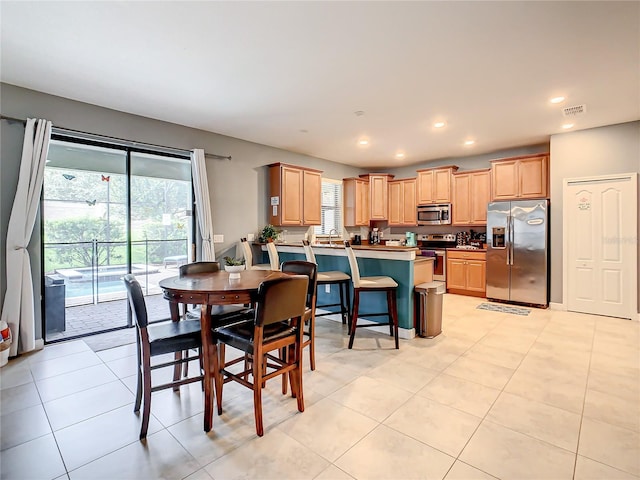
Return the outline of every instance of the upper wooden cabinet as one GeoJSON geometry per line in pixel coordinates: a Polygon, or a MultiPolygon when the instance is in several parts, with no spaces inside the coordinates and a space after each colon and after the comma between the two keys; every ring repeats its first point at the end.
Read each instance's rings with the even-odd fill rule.
{"type": "Polygon", "coordinates": [[[388,220],[388,181],[392,179],[395,176],[388,174],[365,174],[360,176],[360,177],[369,181],[369,220],[388,220]]]}
{"type": "Polygon", "coordinates": [[[345,178],[343,181],[343,206],[344,226],[350,227],[357,226],[369,226],[369,182],[361,178],[345,178]]]}
{"type": "Polygon", "coordinates": [[[477,170],[454,173],[452,183],[453,187],[452,220],[452,225],[486,225],[487,219],[487,205],[491,198],[491,182],[490,169],[484,169],[482,170],[477,170]]]}
{"type": "Polygon", "coordinates": [[[417,225],[416,179],[395,180],[388,182],[389,208],[388,215],[388,224],[391,226],[413,226],[417,225]]]}
{"type": "Polygon", "coordinates": [[[270,223],[277,226],[308,226],[321,224],[321,171],[292,165],[278,163],[269,165],[270,188],[269,219],[270,223]]]}
{"type": "Polygon", "coordinates": [[[493,200],[537,198],[548,198],[549,160],[548,154],[533,155],[495,160],[491,161],[493,200]]]}
{"type": "Polygon", "coordinates": [[[418,170],[417,187],[417,202],[419,205],[436,203],[451,203],[451,183],[452,173],[458,169],[457,165],[430,169],[418,170]]]}

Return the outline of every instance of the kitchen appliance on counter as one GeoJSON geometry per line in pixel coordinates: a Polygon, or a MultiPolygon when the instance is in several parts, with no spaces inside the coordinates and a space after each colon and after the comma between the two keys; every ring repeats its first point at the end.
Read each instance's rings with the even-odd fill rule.
{"type": "Polygon", "coordinates": [[[452,248],[456,247],[456,234],[429,234],[427,235],[422,235],[420,241],[421,255],[434,257],[434,270],[433,279],[439,281],[446,281],[446,248],[452,248]]]}
{"type": "Polygon", "coordinates": [[[379,229],[376,227],[371,230],[369,236],[369,244],[374,245],[380,244],[380,236],[379,229]]]}
{"type": "Polygon", "coordinates": [[[359,235],[355,234],[353,239],[352,242],[353,245],[361,245],[362,241],[361,240],[361,235],[359,235]]]}
{"type": "Polygon", "coordinates": [[[406,232],[406,236],[405,245],[408,247],[417,247],[416,233],[412,232],[406,232]]]}
{"type": "Polygon", "coordinates": [[[419,205],[417,208],[417,221],[418,225],[451,225],[451,215],[450,217],[451,204],[433,204],[431,205],[419,205]]]}
{"type": "Polygon", "coordinates": [[[548,200],[521,200],[517,201],[503,201],[489,203],[487,217],[487,236],[486,295],[488,299],[544,306],[548,306],[548,200]]]}

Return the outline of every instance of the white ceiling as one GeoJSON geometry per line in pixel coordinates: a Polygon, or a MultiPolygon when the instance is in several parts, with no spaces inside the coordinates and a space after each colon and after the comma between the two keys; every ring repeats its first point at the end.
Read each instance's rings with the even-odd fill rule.
{"type": "Polygon", "coordinates": [[[397,166],[445,157],[470,155],[549,141],[549,135],[564,131],[561,108],[586,103],[587,114],[572,120],[577,130],[640,119],[640,2],[153,2],[1,1],[1,78],[3,82],[143,116],[180,124],[335,161],[365,167],[397,166]],[[548,100],[557,94],[567,97],[563,105],[551,105],[548,100]],[[357,142],[363,135],[371,139],[369,148],[358,147],[357,142]],[[433,122],[442,119],[448,123],[444,129],[434,129],[433,122]],[[399,150],[407,153],[404,161],[393,158],[399,150]],[[466,139],[476,139],[474,147],[462,146],[466,139]]]}

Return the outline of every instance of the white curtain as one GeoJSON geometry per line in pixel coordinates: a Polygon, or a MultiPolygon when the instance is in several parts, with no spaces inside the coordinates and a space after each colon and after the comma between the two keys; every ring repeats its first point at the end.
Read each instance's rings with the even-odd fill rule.
{"type": "Polygon", "coordinates": [[[35,349],[35,304],[30,259],[27,249],[33,230],[37,211],[39,206],[44,174],[44,167],[48,152],[51,129],[51,122],[43,119],[27,119],[17,189],[7,230],[6,249],[6,265],[7,285],[2,312],[0,325],[8,324],[11,331],[13,340],[10,349],[10,356],[17,355],[19,346],[22,353],[35,349]]]}
{"type": "Polygon", "coordinates": [[[192,173],[198,222],[202,243],[202,261],[215,261],[215,254],[213,240],[213,228],[211,212],[209,191],[206,168],[204,150],[202,149],[195,149],[191,151],[192,173]]]}

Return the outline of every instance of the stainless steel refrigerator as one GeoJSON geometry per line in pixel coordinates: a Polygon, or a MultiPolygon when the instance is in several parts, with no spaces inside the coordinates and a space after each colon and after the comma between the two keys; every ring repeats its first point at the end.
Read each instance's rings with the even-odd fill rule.
{"type": "Polygon", "coordinates": [[[548,200],[518,200],[493,202],[488,204],[487,223],[487,251],[486,294],[488,299],[544,306],[548,306],[548,205],[548,200]]]}

